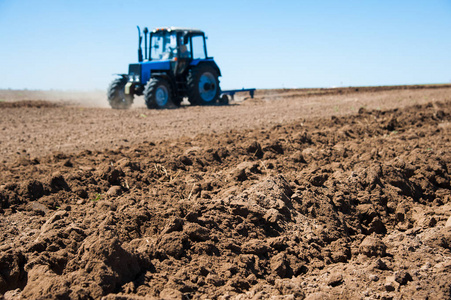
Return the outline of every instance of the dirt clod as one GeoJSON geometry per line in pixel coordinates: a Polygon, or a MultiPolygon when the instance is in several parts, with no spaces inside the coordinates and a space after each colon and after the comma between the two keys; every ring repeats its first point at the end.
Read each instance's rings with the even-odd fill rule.
{"type": "Polygon", "coordinates": [[[369,257],[375,256],[379,256],[380,257],[385,256],[387,247],[386,246],[381,240],[375,237],[369,236],[367,236],[360,245],[359,248],[359,252],[369,257]]]}

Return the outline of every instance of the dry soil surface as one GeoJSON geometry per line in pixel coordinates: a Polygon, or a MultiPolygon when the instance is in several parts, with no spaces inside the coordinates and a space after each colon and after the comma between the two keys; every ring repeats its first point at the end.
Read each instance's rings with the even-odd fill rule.
{"type": "Polygon", "coordinates": [[[173,110],[146,110],[138,99],[134,109],[123,111],[87,106],[68,96],[49,96],[34,92],[0,91],[0,204],[0,297],[7,299],[99,299],[332,299],[451,299],[451,86],[397,87],[293,90],[259,90],[254,99],[242,98],[228,106],[208,107],[184,107],[173,110]]]}

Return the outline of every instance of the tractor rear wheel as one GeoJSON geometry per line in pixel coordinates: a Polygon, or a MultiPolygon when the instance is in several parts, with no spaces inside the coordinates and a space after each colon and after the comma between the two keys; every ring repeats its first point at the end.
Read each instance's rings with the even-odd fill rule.
{"type": "Polygon", "coordinates": [[[173,95],[171,87],[168,81],[163,78],[151,78],[145,87],[144,92],[144,97],[146,105],[149,109],[157,108],[158,109],[170,108],[174,108],[175,106],[173,99],[173,95]]]}
{"type": "Polygon", "coordinates": [[[187,80],[188,92],[188,98],[189,102],[193,105],[212,105],[216,104],[220,94],[220,90],[218,76],[218,72],[214,68],[207,64],[201,64],[191,70],[189,74],[187,80]]]}
{"type": "Polygon", "coordinates": [[[114,109],[126,109],[130,108],[133,103],[133,94],[125,94],[125,85],[127,84],[128,78],[124,76],[113,80],[108,88],[107,95],[110,106],[114,109]]]}

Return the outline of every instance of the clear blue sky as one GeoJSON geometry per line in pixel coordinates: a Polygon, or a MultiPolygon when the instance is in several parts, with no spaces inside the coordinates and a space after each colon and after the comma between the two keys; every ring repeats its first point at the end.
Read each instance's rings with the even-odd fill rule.
{"type": "Polygon", "coordinates": [[[202,29],[208,34],[208,54],[214,56],[222,71],[221,88],[226,89],[247,87],[266,88],[287,88],[443,83],[451,83],[451,0],[410,1],[366,0],[346,1],[291,1],[248,0],[206,1],[196,0],[148,1],[82,0],[74,1],[52,0],[0,0],[0,88],[26,89],[105,89],[116,73],[127,73],[129,63],[137,62],[137,25],[151,28],[167,26],[189,27],[202,29]]]}

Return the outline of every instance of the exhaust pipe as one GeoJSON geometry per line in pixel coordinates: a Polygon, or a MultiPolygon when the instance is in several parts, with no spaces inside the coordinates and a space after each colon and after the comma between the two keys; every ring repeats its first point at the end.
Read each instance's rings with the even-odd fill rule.
{"type": "MultiPolygon", "coordinates": [[[[148,56],[148,48],[147,37],[147,33],[149,32],[147,27],[146,26],[143,30],[144,35],[145,53],[144,57],[147,61],[148,57],[150,60],[150,53],[148,56]]],[[[150,50],[150,47],[149,48],[150,50]]]]}
{"type": "Polygon", "coordinates": [[[138,54],[138,61],[141,62],[143,61],[143,56],[141,44],[142,42],[142,37],[141,33],[140,28],[141,27],[137,26],[139,37],[138,54]]]}

